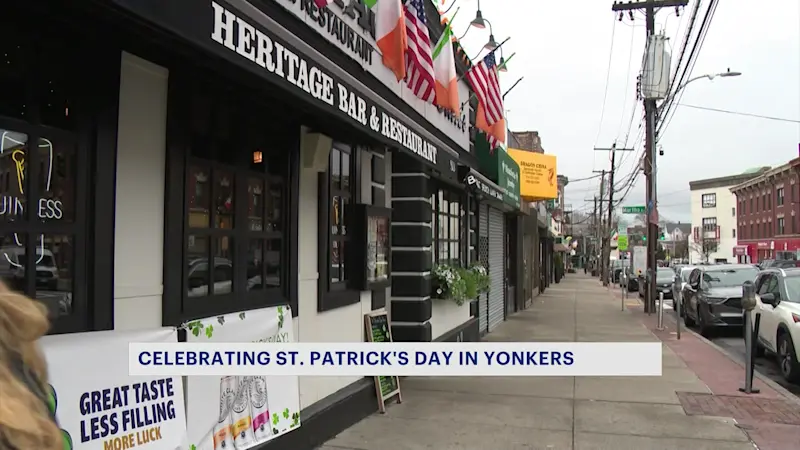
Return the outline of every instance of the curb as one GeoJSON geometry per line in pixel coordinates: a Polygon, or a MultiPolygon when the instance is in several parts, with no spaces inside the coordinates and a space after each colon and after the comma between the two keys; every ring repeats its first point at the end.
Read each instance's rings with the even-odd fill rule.
{"type": "MultiPolygon", "coordinates": [[[[689,333],[725,356],[738,365],[744,370],[747,367],[745,361],[737,355],[732,353],[696,332],[688,327],[682,326],[680,331],[689,333]]],[[[762,373],[756,368],[754,372],[755,377],[795,405],[800,406],[800,399],[781,385],[762,373]]],[[[669,320],[677,324],[677,320],[672,313],[664,316],[669,320]]],[[[609,288],[609,292],[616,301],[617,299],[613,290],[609,288]]],[[[636,297],[640,302],[640,298],[636,297]]]]}

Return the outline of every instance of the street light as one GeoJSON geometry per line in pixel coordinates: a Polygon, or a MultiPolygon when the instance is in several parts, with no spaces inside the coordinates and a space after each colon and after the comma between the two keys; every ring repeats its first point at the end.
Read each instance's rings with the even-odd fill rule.
{"type": "Polygon", "coordinates": [[[712,80],[718,77],[721,78],[734,77],[741,76],[743,73],[736,71],[731,71],[729,67],[726,72],[724,72],[713,74],[707,74],[691,78],[682,84],[678,86],[669,98],[666,98],[658,108],[659,112],[669,100],[673,98],[689,84],[693,82],[701,79],[705,79],[712,80]]]}
{"type": "Polygon", "coordinates": [[[486,22],[482,15],[482,12],[480,6],[480,1],[478,1],[478,5],[477,9],[476,16],[470,23],[470,25],[475,27],[476,28],[480,29],[484,29],[486,25],[485,22],[486,22]]]}

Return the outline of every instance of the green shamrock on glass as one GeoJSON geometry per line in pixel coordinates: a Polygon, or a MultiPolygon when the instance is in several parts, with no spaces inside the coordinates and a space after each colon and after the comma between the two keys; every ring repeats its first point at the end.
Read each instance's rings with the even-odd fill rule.
{"type": "MultiPolygon", "coordinates": [[[[58,403],[57,395],[53,385],[49,385],[47,403],[50,415],[55,419],[58,403]]],[[[64,450],[73,450],[73,442],[71,437],[69,433],[65,430],[61,429],[64,450]]]]}

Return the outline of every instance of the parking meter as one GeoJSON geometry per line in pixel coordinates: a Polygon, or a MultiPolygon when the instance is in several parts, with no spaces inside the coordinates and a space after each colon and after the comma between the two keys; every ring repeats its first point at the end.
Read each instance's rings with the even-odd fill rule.
{"type": "Polygon", "coordinates": [[[758,389],[753,387],[754,362],[754,351],[757,344],[758,329],[760,322],[760,314],[756,313],[755,321],[753,322],[750,312],[754,310],[756,306],[756,297],[754,283],[749,280],[742,283],[742,303],[744,326],[746,370],[744,387],[740,388],[739,390],[748,394],[753,393],[759,393],[758,389]]]}
{"type": "Polygon", "coordinates": [[[752,311],[756,307],[755,288],[753,281],[748,280],[743,283],[742,288],[742,308],[746,311],[752,311]]]}

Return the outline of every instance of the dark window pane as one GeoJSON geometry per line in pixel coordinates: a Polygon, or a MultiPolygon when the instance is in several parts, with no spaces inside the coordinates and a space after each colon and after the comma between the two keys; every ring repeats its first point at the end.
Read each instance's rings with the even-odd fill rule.
{"type": "Polygon", "coordinates": [[[247,283],[246,281],[247,290],[264,290],[264,280],[262,280],[264,265],[264,250],[262,240],[254,240],[249,241],[247,257],[247,283]]]}
{"type": "Polygon", "coordinates": [[[213,246],[214,254],[214,268],[212,273],[213,291],[214,294],[226,294],[234,291],[233,282],[234,262],[233,253],[233,239],[227,236],[215,238],[215,245],[213,246]]]}
{"type": "Polygon", "coordinates": [[[339,214],[339,218],[340,230],[342,236],[347,235],[347,224],[346,213],[348,212],[348,208],[350,204],[350,200],[346,197],[342,197],[340,200],[339,214]]]}
{"type": "Polygon", "coordinates": [[[214,170],[214,184],[215,202],[214,206],[216,210],[215,228],[232,229],[234,225],[234,178],[231,172],[223,170],[214,170]]]}
{"type": "Polygon", "coordinates": [[[264,180],[261,178],[252,177],[248,179],[248,185],[247,189],[248,193],[248,218],[250,231],[263,231],[264,209],[264,180]]]}
{"type": "Polygon", "coordinates": [[[25,255],[26,235],[19,233],[9,233],[2,236],[2,243],[0,246],[0,276],[9,288],[20,292],[24,292],[26,287],[24,266],[25,255]]]}
{"type": "Polygon", "coordinates": [[[336,283],[344,280],[340,276],[340,246],[341,242],[334,239],[331,243],[331,247],[330,260],[331,262],[329,271],[330,283],[336,283]]]}
{"type": "Polygon", "coordinates": [[[45,221],[58,221],[73,222],[75,215],[75,188],[77,176],[77,162],[73,146],[42,138],[39,142],[39,161],[43,164],[43,168],[40,172],[40,187],[41,197],[35,206],[37,210],[36,214],[39,219],[45,221]]]}
{"type": "MultiPolygon", "coordinates": [[[[80,95],[76,78],[80,76],[75,71],[67,70],[41,70],[36,89],[36,97],[38,101],[40,120],[42,124],[64,129],[72,129],[76,126],[75,115],[76,100],[80,95]]],[[[75,43],[71,40],[51,35],[49,39],[41,39],[42,44],[41,53],[37,55],[45,69],[57,67],[73,67],[81,62],[77,61],[77,56],[71,49],[75,48],[75,43]]]]}
{"type": "Polygon", "coordinates": [[[267,198],[266,210],[267,212],[267,227],[266,231],[272,232],[283,231],[282,222],[282,210],[284,191],[282,181],[272,176],[268,185],[269,190],[267,198]]]}
{"type": "Polygon", "coordinates": [[[282,240],[279,238],[266,240],[265,262],[266,266],[266,286],[271,288],[274,287],[280,287],[282,277],[281,268],[282,240]]]}
{"type": "Polygon", "coordinates": [[[3,88],[2,101],[0,101],[0,116],[6,116],[25,120],[29,120],[29,113],[26,98],[27,93],[26,82],[30,76],[28,63],[26,58],[34,52],[30,44],[31,40],[21,29],[24,21],[14,20],[14,14],[2,14],[0,18],[0,84],[3,88]]]}
{"type": "Polygon", "coordinates": [[[187,175],[188,228],[205,228],[209,227],[210,219],[210,201],[211,197],[210,186],[210,170],[206,167],[202,167],[194,165],[188,167],[187,175]]]}
{"type": "Polygon", "coordinates": [[[72,309],[74,266],[74,246],[70,236],[62,235],[41,235],[37,237],[36,252],[36,298],[47,306],[51,312],[57,311],[59,315],[67,315],[71,313],[72,309]]]}
{"type": "Polygon", "coordinates": [[[333,148],[331,152],[330,171],[331,190],[340,190],[341,168],[341,156],[342,152],[338,148],[333,148]]]}
{"type": "Polygon", "coordinates": [[[187,264],[187,295],[190,297],[204,296],[208,294],[208,287],[210,283],[210,274],[208,261],[209,247],[210,242],[208,237],[204,236],[189,235],[186,254],[187,264]]]}
{"type": "Polygon", "coordinates": [[[264,156],[267,158],[267,173],[273,177],[283,178],[286,174],[288,170],[288,156],[290,152],[288,150],[264,156]]]}
{"type": "Polygon", "coordinates": [[[28,135],[21,133],[0,129],[0,143],[2,150],[0,154],[0,172],[4,180],[0,188],[0,220],[7,222],[24,220],[23,212],[26,201],[24,196],[27,168],[25,163],[28,146],[28,135]]]}
{"type": "Polygon", "coordinates": [[[341,224],[341,202],[339,196],[333,196],[331,204],[331,235],[336,236],[341,234],[340,226],[341,224]]]}
{"type": "Polygon", "coordinates": [[[347,281],[347,274],[345,264],[347,257],[346,255],[347,243],[346,241],[339,241],[339,260],[338,258],[339,265],[339,277],[341,281],[347,281]]]}
{"type": "Polygon", "coordinates": [[[341,152],[341,190],[348,190],[350,187],[350,154],[346,152],[341,152]]]}

